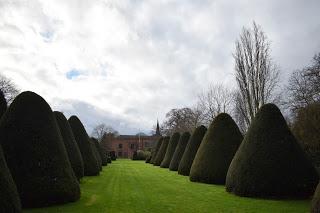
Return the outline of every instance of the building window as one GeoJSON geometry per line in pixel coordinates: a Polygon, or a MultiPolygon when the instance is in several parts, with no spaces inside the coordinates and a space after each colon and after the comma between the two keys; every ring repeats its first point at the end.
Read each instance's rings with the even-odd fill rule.
{"type": "Polygon", "coordinates": [[[119,148],[121,149],[123,147],[122,144],[119,144],[118,147],[119,148]]]}
{"type": "Polygon", "coordinates": [[[130,144],[130,148],[133,149],[134,149],[134,144],[130,144]]]}
{"type": "Polygon", "coordinates": [[[122,152],[118,152],[118,157],[122,157],[122,152]]]}

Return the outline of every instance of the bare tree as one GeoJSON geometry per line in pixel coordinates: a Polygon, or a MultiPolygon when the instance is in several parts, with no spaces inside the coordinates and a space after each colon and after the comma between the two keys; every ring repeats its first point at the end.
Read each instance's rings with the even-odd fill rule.
{"type": "Polygon", "coordinates": [[[302,69],[303,70],[298,70],[292,73],[289,80],[289,84],[287,89],[288,93],[288,99],[286,103],[289,108],[294,112],[313,103],[320,102],[320,52],[313,57],[312,65],[302,69]]]}
{"type": "Polygon", "coordinates": [[[202,111],[202,116],[203,122],[208,126],[211,122],[218,114],[223,112],[231,114],[233,109],[233,95],[232,91],[221,84],[211,84],[206,91],[204,91],[198,95],[198,103],[197,105],[200,111],[202,111]]]}
{"type": "Polygon", "coordinates": [[[194,112],[191,108],[185,107],[186,108],[174,109],[170,110],[166,115],[166,118],[164,122],[160,125],[160,129],[163,135],[171,135],[175,132],[179,132],[181,133],[187,131],[192,132],[194,128],[196,128],[199,124],[199,111],[194,112]]]}
{"type": "Polygon", "coordinates": [[[238,88],[236,99],[236,108],[238,115],[247,127],[261,106],[268,102],[273,102],[274,98],[274,93],[279,80],[279,71],[273,62],[270,55],[270,44],[265,34],[260,27],[254,21],[252,29],[243,28],[240,38],[236,42],[236,47],[235,52],[233,55],[235,62],[236,80],[238,88]]]}
{"type": "Polygon", "coordinates": [[[118,132],[112,128],[112,127],[102,123],[98,125],[93,129],[93,130],[91,134],[92,136],[97,138],[100,143],[101,141],[105,135],[105,134],[109,134],[118,135],[118,132]]]}
{"type": "Polygon", "coordinates": [[[0,74],[0,89],[3,93],[8,103],[11,103],[15,97],[19,94],[20,91],[19,91],[14,83],[8,78],[0,74]]]}

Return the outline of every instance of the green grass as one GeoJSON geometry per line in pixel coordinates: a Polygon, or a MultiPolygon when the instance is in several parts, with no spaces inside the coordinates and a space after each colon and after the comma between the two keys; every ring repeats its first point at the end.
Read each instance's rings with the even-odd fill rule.
{"type": "Polygon", "coordinates": [[[145,163],[142,161],[118,160],[103,168],[101,175],[96,177],[85,177],[82,181],[81,186],[82,194],[81,198],[78,202],[57,206],[47,208],[26,210],[25,212],[33,213],[54,212],[61,212],[65,213],[74,212],[78,213],[83,212],[140,212],[146,212],[150,213],[161,212],[169,213],[170,212],[192,213],[197,212],[269,212],[273,213],[280,212],[309,212],[310,200],[300,200],[296,201],[290,200],[284,200],[280,201],[246,198],[238,197],[232,194],[225,192],[224,186],[210,185],[190,182],[188,177],[178,175],[177,173],[145,163]]]}

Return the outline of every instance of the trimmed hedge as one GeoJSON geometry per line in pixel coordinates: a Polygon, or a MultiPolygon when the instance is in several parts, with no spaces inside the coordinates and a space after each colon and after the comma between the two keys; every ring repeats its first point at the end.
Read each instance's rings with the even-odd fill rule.
{"type": "Polygon", "coordinates": [[[235,155],[231,163],[227,174],[226,183],[226,190],[240,196],[252,197],[275,198],[309,198],[313,193],[315,188],[318,183],[319,179],[317,172],[295,139],[287,125],[279,109],[273,104],[265,104],[258,112],[252,122],[247,132],[243,141],[235,155]]]}
{"type": "Polygon", "coordinates": [[[67,153],[73,170],[78,180],[80,180],[84,175],[84,165],[82,157],[78,146],[67,119],[66,118],[63,114],[63,113],[57,111],[53,111],[54,115],[58,124],[63,141],[66,148],[67,153]]]}
{"type": "Polygon", "coordinates": [[[161,145],[157,154],[155,158],[154,163],[153,165],[156,166],[160,166],[161,163],[165,155],[166,151],[170,138],[170,137],[167,136],[163,138],[161,145]]]}
{"type": "Polygon", "coordinates": [[[230,164],[243,138],[243,137],[238,127],[234,121],[229,115],[225,113],[221,113],[214,119],[207,131],[203,139],[192,164],[190,172],[190,180],[196,182],[201,182],[215,184],[225,184],[226,175],[230,164]]]}
{"type": "Polygon", "coordinates": [[[2,91],[0,89],[0,119],[6,110],[7,108],[7,103],[4,95],[2,91]]]}
{"type": "Polygon", "coordinates": [[[180,133],[176,132],[171,136],[167,149],[163,160],[160,165],[161,168],[168,168],[169,166],[174,153],[180,137],[180,133]]]}
{"type": "Polygon", "coordinates": [[[150,163],[150,161],[152,157],[152,155],[150,155],[146,160],[145,162],[148,163],[150,163]]]}
{"type": "Polygon", "coordinates": [[[109,153],[112,161],[114,161],[118,158],[117,157],[115,153],[115,151],[112,151],[109,153]]]}
{"type": "Polygon", "coordinates": [[[9,212],[22,212],[20,200],[15,183],[14,182],[6,162],[3,153],[1,145],[0,148],[0,198],[0,212],[4,212],[2,213],[9,212]]]}
{"type": "Polygon", "coordinates": [[[314,195],[312,201],[311,212],[314,213],[319,213],[320,211],[320,184],[318,184],[316,189],[314,193],[314,195]]]}
{"type": "Polygon", "coordinates": [[[177,171],[183,154],[190,138],[190,133],[188,132],[184,132],[180,138],[177,146],[171,161],[169,166],[169,170],[173,171],[177,171]]]}
{"type": "Polygon", "coordinates": [[[181,159],[178,169],[178,174],[186,176],[189,176],[190,170],[195,156],[203,138],[207,130],[207,129],[205,126],[201,125],[195,129],[185,149],[185,151],[181,159]]]}
{"type": "Polygon", "coordinates": [[[108,164],[112,163],[111,157],[109,156],[107,156],[107,162],[108,164]]]}
{"type": "Polygon", "coordinates": [[[78,200],[80,197],[80,188],[69,161],[65,147],[56,120],[50,107],[44,99],[35,93],[27,91],[22,93],[16,97],[1,119],[0,126],[0,139],[7,163],[17,187],[23,207],[40,207],[69,202],[78,200]]]}
{"type": "Polygon", "coordinates": [[[99,170],[102,171],[102,161],[99,153],[94,143],[94,142],[93,138],[90,138],[90,142],[92,149],[94,153],[94,156],[96,160],[99,167],[99,170]]]}
{"type": "Polygon", "coordinates": [[[158,140],[157,144],[155,148],[154,152],[150,161],[151,164],[154,164],[155,159],[160,148],[163,140],[163,137],[160,137],[158,140]]]}
{"type": "Polygon", "coordinates": [[[87,133],[83,125],[79,119],[78,117],[73,115],[68,120],[69,123],[74,135],[79,148],[83,159],[84,165],[84,175],[87,176],[94,176],[99,175],[100,169],[91,144],[87,133]]]}
{"type": "Polygon", "coordinates": [[[93,138],[93,141],[96,147],[96,148],[98,151],[102,164],[102,166],[106,166],[107,164],[107,156],[105,151],[101,146],[97,139],[95,138],[93,138]]]}

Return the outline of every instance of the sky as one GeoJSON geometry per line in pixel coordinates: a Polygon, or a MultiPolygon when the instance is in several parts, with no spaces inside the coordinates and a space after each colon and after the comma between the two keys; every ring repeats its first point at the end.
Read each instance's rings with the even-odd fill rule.
{"type": "Polygon", "coordinates": [[[31,90],[45,98],[53,110],[62,111],[68,117],[74,114],[81,119],[89,134],[98,123],[104,123],[113,127],[122,134],[134,134],[141,131],[149,134],[158,117],[160,122],[164,120],[166,112],[173,108],[195,105],[198,94],[211,84],[223,84],[231,88],[235,87],[233,54],[236,41],[243,27],[251,27],[253,21],[260,25],[271,43],[271,56],[281,71],[281,84],[285,85],[291,72],[309,64],[314,54],[320,51],[320,0],[272,0],[266,1],[254,0],[200,0],[196,1],[190,0],[69,0],[0,0],[0,73],[13,81],[21,91],[31,90]]]}

